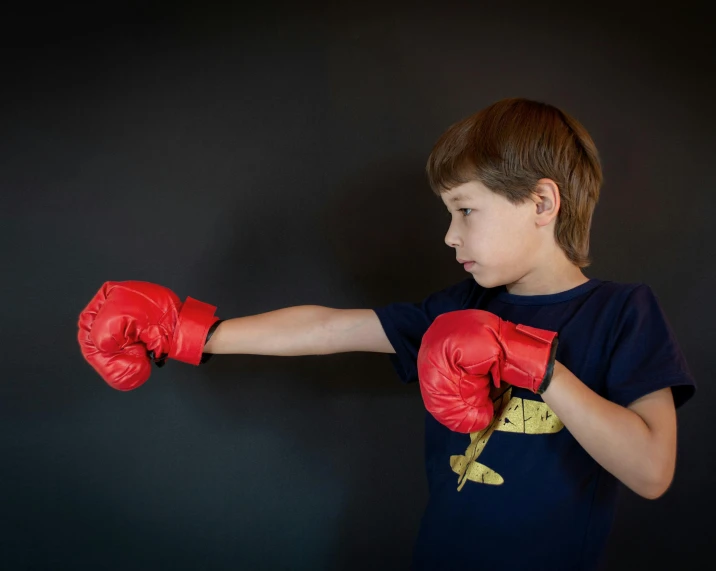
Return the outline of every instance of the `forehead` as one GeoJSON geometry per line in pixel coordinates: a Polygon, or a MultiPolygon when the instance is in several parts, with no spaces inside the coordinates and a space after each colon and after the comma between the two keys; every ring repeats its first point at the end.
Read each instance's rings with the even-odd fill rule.
{"type": "Polygon", "coordinates": [[[446,192],[442,193],[441,197],[444,203],[448,205],[466,201],[484,196],[486,192],[490,193],[485,187],[476,181],[472,181],[458,186],[446,192]]]}

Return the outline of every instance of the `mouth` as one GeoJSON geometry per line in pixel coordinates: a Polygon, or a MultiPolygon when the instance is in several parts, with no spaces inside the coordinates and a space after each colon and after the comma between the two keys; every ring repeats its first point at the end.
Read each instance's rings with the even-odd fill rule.
{"type": "Polygon", "coordinates": [[[468,271],[474,266],[475,262],[461,259],[458,258],[457,261],[462,264],[465,270],[468,271]]]}

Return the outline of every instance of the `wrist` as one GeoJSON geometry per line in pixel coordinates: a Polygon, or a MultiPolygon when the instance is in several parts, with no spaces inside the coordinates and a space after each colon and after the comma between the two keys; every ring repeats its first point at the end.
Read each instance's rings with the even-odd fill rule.
{"type": "Polygon", "coordinates": [[[543,394],[549,387],[553,377],[556,363],[556,354],[558,343],[558,339],[556,336],[552,342],[551,350],[547,368],[545,375],[535,392],[537,394],[543,394]]]}
{"type": "Polygon", "coordinates": [[[539,393],[543,399],[552,397],[553,388],[561,383],[565,375],[568,370],[563,364],[556,360],[554,364],[553,373],[551,379],[547,387],[539,393]]]}
{"type": "Polygon", "coordinates": [[[204,346],[204,351],[200,360],[200,364],[206,363],[214,354],[206,351],[208,347],[209,342],[217,328],[225,320],[219,319],[212,325],[207,334],[206,340],[204,346]]]}

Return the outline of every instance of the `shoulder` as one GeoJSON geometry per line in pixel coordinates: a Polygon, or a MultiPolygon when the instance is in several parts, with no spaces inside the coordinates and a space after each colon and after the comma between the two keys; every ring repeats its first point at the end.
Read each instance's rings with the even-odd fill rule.
{"type": "Polygon", "coordinates": [[[595,292],[604,297],[613,298],[620,300],[625,300],[635,292],[638,290],[646,290],[651,291],[647,284],[640,282],[619,282],[607,280],[599,280],[599,287],[595,288],[595,292]]]}
{"type": "MultiPolygon", "coordinates": [[[[598,287],[593,290],[590,302],[593,304],[594,318],[606,326],[608,331],[608,339],[607,344],[612,348],[622,340],[627,332],[641,332],[651,324],[661,323],[665,321],[664,313],[655,293],[650,286],[642,282],[619,282],[602,280],[598,287]]],[[[658,327],[659,331],[666,328],[658,327]]]]}
{"type": "Polygon", "coordinates": [[[653,288],[643,282],[622,283],[618,282],[605,281],[603,294],[614,302],[620,304],[623,312],[632,311],[652,311],[656,310],[661,311],[661,307],[658,297],[653,288]]]}
{"type": "Polygon", "coordinates": [[[641,282],[620,282],[600,280],[600,284],[593,292],[597,302],[612,313],[623,317],[630,311],[635,312],[652,311],[656,309],[660,310],[658,299],[652,288],[648,284],[641,282]]]}
{"type": "Polygon", "coordinates": [[[605,288],[603,295],[609,298],[603,312],[609,323],[610,335],[610,345],[614,351],[619,345],[629,346],[629,351],[633,350],[635,344],[660,346],[675,343],[675,338],[668,319],[654,290],[647,284],[642,282],[630,283],[605,282],[605,288]]]}

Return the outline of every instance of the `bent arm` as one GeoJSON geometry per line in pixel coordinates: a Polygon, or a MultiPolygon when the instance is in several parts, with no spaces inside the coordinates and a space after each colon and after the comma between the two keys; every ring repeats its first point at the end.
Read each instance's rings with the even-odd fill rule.
{"type": "Polygon", "coordinates": [[[285,308],[265,313],[226,320],[219,325],[204,349],[204,353],[223,354],[246,354],[284,356],[319,355],[357,351],[387,353],[395,353],[375,312],[370,309],[348,309],[344,310],[312,305],[304,305],[285,308]]]}
{"type": "Polygon", "coordinates": [[[543,399],[587,452],[600,464],[634,492],[647,499],[655,499],[664,494],[671,484],[674,475],[676,455],[676,414],[671,389],[665,388],[640,398],[627,407],[623,407],[600,396],[580,380],[563,365],[556,361],[552,382],[542,395],[543,399]]]}

